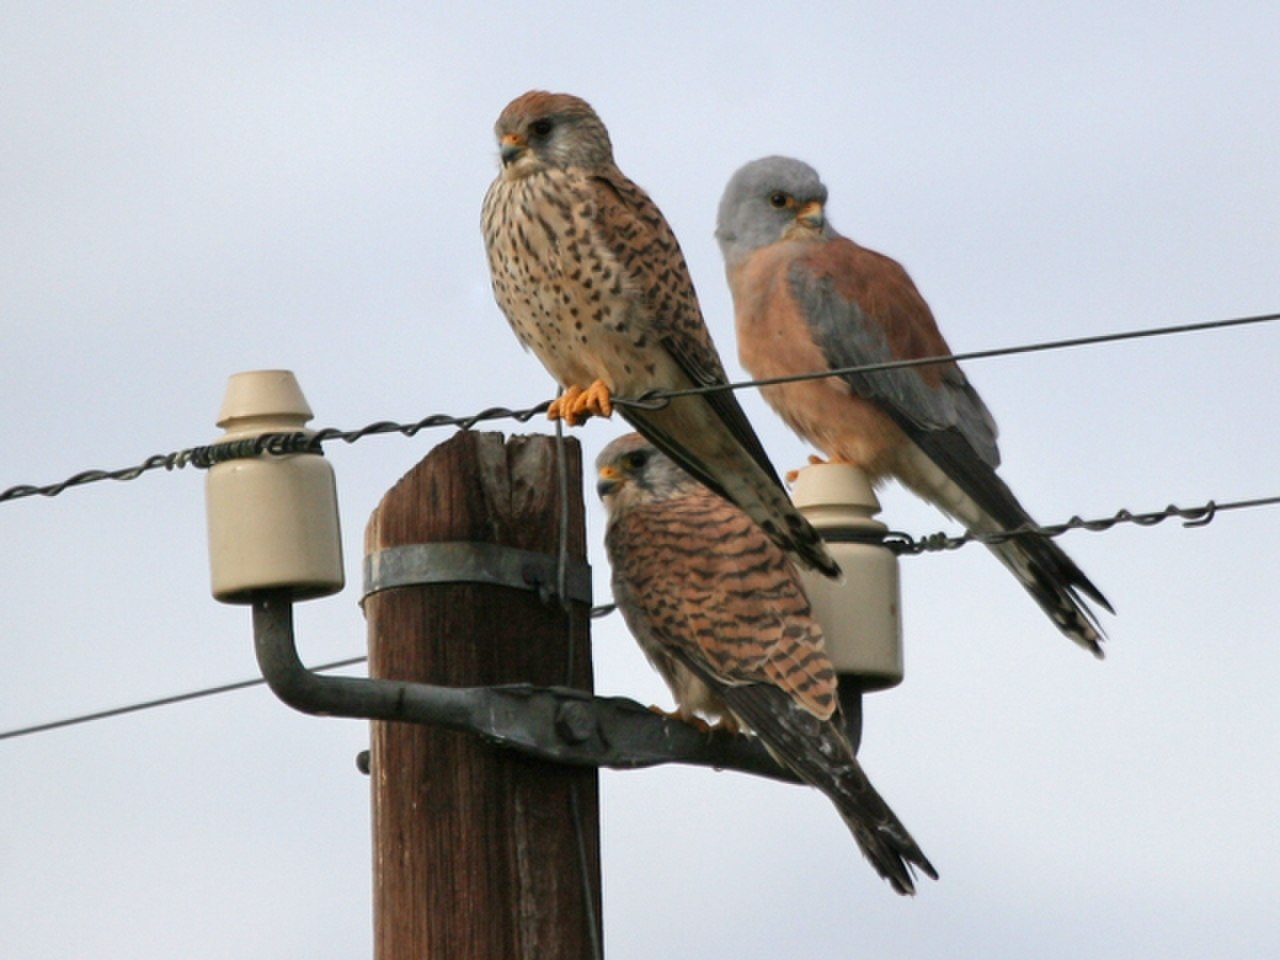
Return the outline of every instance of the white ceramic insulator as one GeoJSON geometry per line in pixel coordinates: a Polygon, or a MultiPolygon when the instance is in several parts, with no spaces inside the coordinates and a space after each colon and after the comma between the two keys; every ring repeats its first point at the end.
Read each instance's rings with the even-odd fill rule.
{"type": "MultiPolygon", "coordinates": [[[[252,602],[255,591],[287,588],[297,600],[334,594],[343,588],[344,580],[335,479],[331,464],[315,452],[279,456],[267,454],[218,463],[209,469],[206,481],[206,505],[213,596],[222,602],[244,604],[252,602]]],[[[216,442],[254,438],[266,433],[301,432],[313,415],[292,372],[283,370],[264,370],[232,374],[217,422],[226,432],[216,442]]]]}
{"type": "MultiPolygon", "coordinates": [[[[899,570],[897,556],[881,543],[844,543],[827,541],[829,551],[842,568],[843,577],[836,582],[814,571],[800,570],[815,616],[823,626],[828,653],[844,683],[851,680],[866,692],[898,685],[904,676],[899,570]]],[[[815,464],[801,470],[792,486],[792,501],[825,538],[847,530],[877,538],[888,529],[874,518],[881,507],[863,471],[847,464],[815,464]]]]}

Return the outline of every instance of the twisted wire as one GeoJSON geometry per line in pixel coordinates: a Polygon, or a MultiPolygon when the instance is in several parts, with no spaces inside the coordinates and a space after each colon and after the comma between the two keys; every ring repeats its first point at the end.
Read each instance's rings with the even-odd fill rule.
{"type": "Polygon", "coordinates": [[[940,532],[921,537],[898,531],[887,533],[883,543],[899,555],[912,556],[924,553],[954,550],[971,543],[995,545],[1020,537],[1034,536],[1055,538],[1071,530],[1105,532],[1120,524],[1133,524],[1144,527],[1154,526],[1174,517],[1183,520],[1183,526],[1188,528],[1208,526],[1221,512],[1234,510],[1279,505],[1280,495],[1223,502],[1211,500],[1200,506],[1182,508],[1172,503],[1160,510],[1135,513],[1123,507],[1109,516],[1086,520],[1076,515],[1061,523],[1045,525],[1027,523],[1013,529],[988,533],[967,532],[958,536],[940,532]]]}
{"type": "Polygon", "coordinates": [[[170,471],[190,466],[204,470],[223,462],[268,454],[277,456],[305,453],[323,453],[323,444],[338,440],[351,444],[370,436],[396,433],[409,438],[426,429],[447,426],[468,430],[483,421],[507,419],[522,423],[547,410],[550,401],[545,402],[521,410],[495,406],[467,416],[433,414],[412,422],[378,421],[353,430],[327,428],[316,431],[295,431],[266,433],[250,438],[198,446],[170,453],[153,455],[137,465],[113,470],[94,469],[83,471],[63,481],[41,486],[19,483],[0,492],[0,503],[32,496],[54,497],[71,488],[105,480],[131,481],[150,471],[163,468],[170,471]]]}

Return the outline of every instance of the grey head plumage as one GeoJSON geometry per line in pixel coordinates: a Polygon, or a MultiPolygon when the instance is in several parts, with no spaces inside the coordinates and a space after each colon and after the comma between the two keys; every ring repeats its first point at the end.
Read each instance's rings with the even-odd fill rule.
{"type": "MultiPolygon", "coordinates": [[[[728,267],[753,251],[776,242],[796,220],[797,211],[814,203],[820,212],[827,200],[828,193],[816,170],[802,161],[784,156],[769,156],[748,163],[736,171],[727,183],[719,205],[715,235],[728,267]]],[[[824,236],[834,235],[834,231],[824,217],[820,227],[824,236]]]]}

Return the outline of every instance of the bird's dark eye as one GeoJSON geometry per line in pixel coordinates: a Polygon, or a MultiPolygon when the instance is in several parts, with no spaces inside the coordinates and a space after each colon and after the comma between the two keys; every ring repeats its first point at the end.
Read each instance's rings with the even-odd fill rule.
{"type": "Polygon", "coordinates": [[[530,127],[531,132],[537,136],[544,137],[548,135],[552,129],[552,122],[547,119],[540,119],[533,122],[530,127]]]}
{"type": "Polygon", "coordinates": [[[626,455],[624,459],[625,466],[630,470],[637,470],[643,468],[650,458],[650,451],[646,450],[637,450],[626,455]]]}
{"type": "Polygon", "coordinates": [[[777,191],[769,195],[768,200],[772,207],[780,209],[786,207],[790,201],[790,197],[785,192],[777,191]]]}

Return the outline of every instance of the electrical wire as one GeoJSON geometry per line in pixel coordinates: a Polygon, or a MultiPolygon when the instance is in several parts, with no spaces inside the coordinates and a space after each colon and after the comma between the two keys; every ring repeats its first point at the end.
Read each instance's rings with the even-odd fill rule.
{"type": "MultiPolygon", "coordinates": [[[[0,504],[31,496],[54,497],[72,488],[105,480],[132,481],[145,473],[159,469],[171,471],[189,466],[204,469],[228,460],[268,454],[281,455],[306,452],[320,453],[325,442],[339,440],[351,444],[370,436],[396,433],[411,438],[424,429],[449,426],[467,430],[484,421],[510,419],[522,423],[547,410],[549,400],[528,408],[491,407],[467,417],[435,413],[410,423],[379,421],[354,430],[329,429],[265,434],[251,439],[195,447],[152,456],[137,465],[114,470],[88,469],[57,483],[45,485],[18,484],[0,491],[0,504]]],[[[944,363],[985,359],[1139,339],[1244,326],[1280,320],[1280,313],[1268,314],[1093,335],[947,355],[863,365],[770,378],[707,385],[681,390],[653,390],[634,398],[614,397],[615,407],[653,409],[666,405],[671,399],[696,394],[738,390],[827,377],[872,373],[944,363]]]]}
{"type": "Polygon", "coordinates": [[[1015,346],[859,365],[723,384],[715,384],[679,390],[649,391],[636,398],[613,398],[614,406],[656,409],[666,405],[670,399],[699,394],[776,385],[810,380],[986,359],[1154,337],[1235,327],[1270,322],[1280,319],[1279,313],[1109,333],[1045,341],[1015,346]]]}
{"type": "MultiPolygon", "coordinates": [[[[322,443],[338,438],[350,444],[369,436],[396,432],[410,438],[423,429],[451,425],[466,430],[485,420],[510,419],[525,422],[548,408],[549,401],[524,409],[493,407],[466,417],[435,414],[411,423],[380,421],[350,432],[330,428],[312,433],[269,434],[247,441],[201,447],[150,457],[135,466],[112,471],[88,470],[49,486],[18,485],[0,492],[0,503],[32,495],[55,496],[70,488],[107,479],[130,481],[154,469],[174,470],[190,465],[205,467],[224,460],[267,453],[280,454],[321,450],[322,443]]],[[[1077,515],[1062,523],[1049,525],[1028,524],[1016,529],[989,534],[966,533],[961,535],[938,533],[920,537],[896,531],[885,534],[884,545],[905,556],[957,549],[969,543],[996,544],[1018,536],[1057,537],[1070,530],[1105,531],[1125,522],[1147,527],[1177,516],[1188,527],[1206,526],[1221,512],[1279,505],[1280,496],[1220,502],[1211,500],[1202,506],[1184,508],[1171,504],[1162,510],[1136,513],[1123,508],[1106,517],[1084,520],[1077,515]]],[[[615,404],[653,405],[678,396],[720,390],[733,390],[776,383],[936,363],[978,359],[1254,324],[1280,319],[1280,313],[1089,336],[929,358],[824,371],[787,377],[713,385],[684,391],[652,391],[633,400],[614,398],[615,404]]],[[[0,732],[0,741],[248,688],[266,683],[261,677],[0,732]]],[[[322,671],[365,662],[366,657],[356,657],[316,666],[315,670],[322,671]]],[[[614,603],[593,606],[588,615],[594,619],[614,613],[614,603]]],[[[561,518],[560,560],[564,563],[567,516],[561,518]]],[[[558,593],[563,597],[563,571],[558,574],[558,593]]],[[[564,440],[557,424],[558,444],[564,440]]]]}
{"type": "Polygon", "coordinates": [[[1027,523],[1013,529],[989,533],[968,532],[961,535],[938,533],[919,538],[897,531],[886,534],[883,542],[897,554],[912,556],[923,553],[957,549],[970,543],[995,545],[1020,537],[1033,536],[1055,538],[1071,530],[1083,530],[1091,532],[1104,532],[1120,524],[1129,523],[1145,527],[1154,526],[1173,517],[1182,518],[1184,527],[1203,527],[1212,522],[1220,512],[1280,505],[1280,495],[1222,502],[1211,500],[1201,506],[1184,508],[1171,504],[1160,510],[1136,513],[1123,508],[1108,516],[1089,520],[1074,515],[1065,522],[1047,525],[1027,523]]]}
{"type": "MultiPolygon", "coordinates": [[[[128,705],[75,716],[60,720],[23,727],[0,732],[0,741],[86,723],[211,696],[223,694],[265,684],[266,679],[260,677],[144,701],[128,705]]],[[[317,672],[336,669],[361,663],[367,660],[367,656],[358,656],[319,665],[311,669],[317,672]]]]}
{"type": "MultiPolygon", "coordinates": [[[[562,420],[556,420],[555,447],[558,492],[557,501],[557,563],[556,590],[560,609],[566,620],[566,657],[565,684],[573,687],[578,643],[576,614],[567,589],[571,500],[566,440],[562,420]]],[[[580,888],[583,902],[586,931],[593,960],[603,960],[603,932],[599,922],[595,899],[596,887],[587,848],[586,832],[579,793],[579,781],[575,779],[569,783],[569,814],[574,832],[580,888]]]]}
{"type": "MultiPolygon", "coordinates": [[[[1135,513],[1123,508],[1108,516],[1089,520],[1074,516],[1062,523],[1047,525],[1028,525],[1000,533],[955,535],[937,533],[921,537],[894,531],[886,534],[883,543],[900,555],[913,556],[923,553],[954,550],[971,543],[998,543],[1016,536],[1037,536],[1056,537],[1070,530],[1103,532],[1123,523],[1149,528],[1171,518],[1182,518],[1184,527],[1197,528],[1206,526],[1224,512],[1280,505],[1280,495],[1220,502],[1211,500],[1201,506],[1184,508],[1172,504],[1161,510],[1135,513]]],[[[266,683],[261,677],[141,702],[122,707],[76,716],[63,720],[23,727],[0,732],[0,741],[233,691],[266,683]]],[[[368,658],[360,656],[323,664],[311,669],[319,672],[364,662],[368,658]]],[[[609,602],[591,607],[589,614],[590,619],[604,618],[615,612],[616,604],[609,602]]]]}
{"type": "MultiPolygon", "coordinates": [[[[575,612],[567,590],[571,496],[565,434],[562,421],[557,420],[555,436],[558,488],[557,591],[561,609],[566,619],[567,643],[565,682],[567,686],[573,686],[577,648],[577,626],[575,612]]],[[[599,924],[595,901],[595,885],[587,849],[586,829],[583,819],[577,779],[569,784],[569,812],[574,831],[580,887],[583,899],[586,930],[594,960],[603,960],[603,932],[599,924]]]]}

